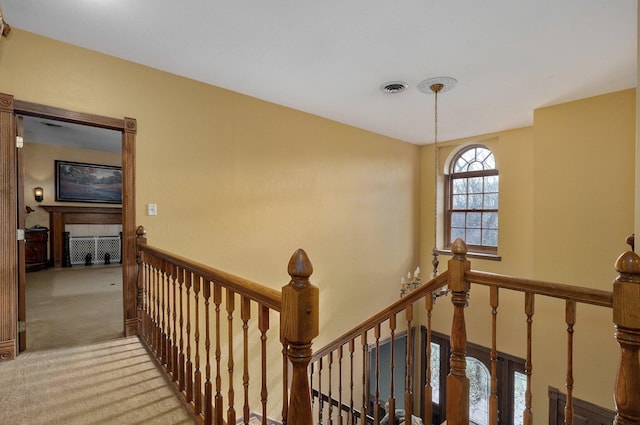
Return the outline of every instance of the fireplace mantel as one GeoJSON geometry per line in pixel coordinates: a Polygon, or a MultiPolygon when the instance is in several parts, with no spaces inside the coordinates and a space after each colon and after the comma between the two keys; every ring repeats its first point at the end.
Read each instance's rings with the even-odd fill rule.
{"type": "Polygon", "coordinates": [[[63,234],[66,224],[122,224],[122,207],[74,206],[44,205],[39,206],[49,213],[50,243],[50,259],[54,267],[63,267],[63,234]]]}

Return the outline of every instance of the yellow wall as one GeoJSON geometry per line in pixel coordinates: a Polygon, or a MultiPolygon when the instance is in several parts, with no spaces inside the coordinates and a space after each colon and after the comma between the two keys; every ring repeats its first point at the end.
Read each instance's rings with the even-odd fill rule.
{"type": "MultiPolygon", "coordinates": [[[[117,153],[71,148],[60,146],[32,143],[25,139],[24,152],[24,193],[25,205],[32,207],[35,211],[25,217],[26,227],[37,225],[49,227],[49,216],[47,212],[37,206],[42,205],[72,205],[95,206],[106,204],[92,204],[55,201],[55,179],[54,160],[60,160],[117,166],[121,166],[121,155],[117,153]],[[37,186],[44,188],[44,201],[38,204],[34,199],[33,190],[37,186]]],[[[105,206],[114,206],[112,203],[105,206]]]]}
{"type": "Polygon", "coordinates": [[[311,280],[321,289],[321,327],[332,331],[324,338],[331,338],[365,318],[370,309],[379,309],[398,297],[397,277],[416,266],[418,206],[416,202],[419,180],[418,147],[321,118],[42,37],[14,28],[7,39],[0,43],[0,92],[12,94],[17,99],[112,117],[136,117],[139,126],[136,141],[136,203],[137,223],[145,226],[150,244],[274,287],[288,283],[287,266],[290,255],[299,247],[305,248],[316,270],[311,280]],[[158,217],[146,216],[146,203],[158,204],[158,217]],[[356,298],[369,308],[352,308],[356,298]]]}
{"type": "MultiPolygon", "coordinates": [[[[532,127],[443,143],[439,153],[442,163],[455,150],[468,143],[483,143],[494,151],[500,175],[500,224],[499,247],[500,262],[471,259],[473,269],[607,290],[611,290],[615,276],[614,263],[619,254],[626,250],[625,239],[633,230],[634,221],[635,119],[635,90],[627,90],[536,110],[532,127]]],[[[576,380],[574,396],[613,410],[613,390],[619,349],[614,339],[611,310],[579,304],[575,337],[574,373],[576,380]]],[[[534,413],[537,424],[547,419],[547,386],[553,386],[564,391],[566,368],[566,331],[564,302],[537,297],[533,328],[534,353],[533,357],[534,413]]],[[[524,358],[526,335],[523,295],[501,291],[500,298],[498,336],[498,349],[524,358]]],[[[489,347],[491,318],[487,289],[473,286],[467,316],[468,337],[470,341],[489,347]]],[[[432,223],[433,176],[431,172],[422,173],[421,247],[431,247],[433,238],[432,223]]],[[[450,300],[436,303],[435,329],[449,333],[451,320],[450,300]]],[[[422,169],[433,168],[433,145],[421,148],[422,169]]],[[[427,266],[431,262],[430,249],[420,249],[421,264],[427,266]]],[[[441,270],[446,269],[447,256],[441,256],[441,270]]]]}

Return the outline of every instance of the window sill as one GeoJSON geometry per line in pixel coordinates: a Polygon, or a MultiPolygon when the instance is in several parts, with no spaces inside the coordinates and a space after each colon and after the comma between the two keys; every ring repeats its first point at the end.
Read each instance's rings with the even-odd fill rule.
{"type": "MultiPolygon", "coordinates": [[[[475,252],[467,252],[466,257],[468,258],[472,258],[493,261],[501,261],[502,259],[500,255],[494,254],[483,253],[475,252]]],[[[453,256],[452,250],[446,249],[439,249],[435,252],[442,255],[453,256]]]]}

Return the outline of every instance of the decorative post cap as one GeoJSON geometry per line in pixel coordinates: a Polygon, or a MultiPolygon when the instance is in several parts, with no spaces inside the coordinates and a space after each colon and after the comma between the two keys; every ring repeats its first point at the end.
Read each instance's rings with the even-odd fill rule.
{"type": "Polygon", "coordinates": [[[136,235],[138,238],[147,236],[146,235],[146,231],[142,225],[141,225],[137,227],[136,231],[136,235]]]}
{"type": "Polygon", "coordinates": [[[453,242],[451,250],[454,255],[458,255],[465,256],[468,251],[466,244],[461,238],[458,238],[453,242]]]}
{"type": "Polygon", "coordinates": [[[620,273],[629,274],[640,274],[640,257],[635,253],[631,251],[627,251],[619,256],[615,264],[616,271],[620,273]]]}

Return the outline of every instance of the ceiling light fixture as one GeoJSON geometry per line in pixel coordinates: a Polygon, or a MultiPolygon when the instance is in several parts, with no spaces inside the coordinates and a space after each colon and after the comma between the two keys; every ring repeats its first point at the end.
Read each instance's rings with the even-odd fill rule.
{"type": "Polygon", "coordinates": [[[419,83],[417,87],[420,92],[429,94],[433,93],[435,96],[434,121],[434,217],[433,240],[434,240],[432,254],[433,277],[437,277],[439,263],[437,250],[438,208],[438,169],[439,165],[438,148],[437,144],[438,140],[438,95],[454,88],[457,82],[456,79],[449,77],[437,77],[425,80],[419,83]]]}

